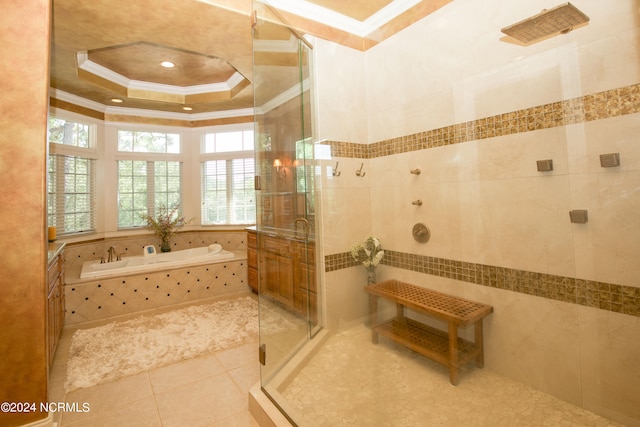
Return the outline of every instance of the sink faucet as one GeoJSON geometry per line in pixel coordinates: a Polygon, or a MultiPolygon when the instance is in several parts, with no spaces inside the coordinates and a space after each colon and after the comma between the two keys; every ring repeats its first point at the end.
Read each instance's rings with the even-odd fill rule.
{"type": "Polygon", "coordinates": [[[115,246],[111,246],[108,250],[108,261],[106,262],[111,262],[115,259],[113,259],[113,255],[115,254],[115,250],[116,250],[115,246]]]}

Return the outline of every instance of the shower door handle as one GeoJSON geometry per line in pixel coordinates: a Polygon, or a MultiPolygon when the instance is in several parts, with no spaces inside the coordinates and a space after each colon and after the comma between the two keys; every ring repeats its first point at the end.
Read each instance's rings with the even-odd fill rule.
{"type": "Polygon", "coordinates": [[[294,237],[299,240],[298,231],[298,224],[301,223],[303,224],[303,231],[304,233],[303,240],[308,240],[309,232],[309,223],[307,219],[302,217],[300,218],[295,219],[294,224],[294,237]]]}

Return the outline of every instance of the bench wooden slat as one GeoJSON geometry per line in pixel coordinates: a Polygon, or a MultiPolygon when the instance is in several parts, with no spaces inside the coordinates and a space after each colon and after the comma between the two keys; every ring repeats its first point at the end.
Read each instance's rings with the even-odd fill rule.
{"type": "Polygon", "coordinates": [[[461,326],[466,326],[484,317],[493,311],[493,307],[491,306],[434,291],[414,285],[394,280],[389,280],[366,286],[365,290],[369,293],[395,301],[409,308],[423,312],[447,322],[453,322],[461,326]]]}

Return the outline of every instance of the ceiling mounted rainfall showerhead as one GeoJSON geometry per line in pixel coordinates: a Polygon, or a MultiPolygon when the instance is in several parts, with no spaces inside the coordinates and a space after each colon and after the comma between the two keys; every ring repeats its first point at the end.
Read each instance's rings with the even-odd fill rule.
{"type": "Polygon", "coordinates": [[[545,9],[540,13],[517,23],[501,29],[503,33],[517,40],[526,46],[559,34],[565,34],[577,27],[587,24],[590,18],[570,3],[568,2],[551,9],[545,9]]]}

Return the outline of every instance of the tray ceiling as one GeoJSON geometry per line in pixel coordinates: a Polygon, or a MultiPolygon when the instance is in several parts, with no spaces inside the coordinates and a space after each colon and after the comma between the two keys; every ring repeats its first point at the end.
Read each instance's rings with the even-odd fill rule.
{"type": "MultiPolygon", "coordinates": [[[[86,105],[106,109],[114,106],[153,112],[189,114],[204,113],[226,114],[253,108],[252,67],[251,0],[237,0],[53,0],[53,14],[51,68],[52,97],[74,104],[88,101],[86,105]],[[171,61],[175,66],[171,68],[161,67],[161,61],[171,61]]],[[[357,32],[370,32],[371,19],[375,16],[375,30],[388,24],[387,34],[392,34],[452,0],[297,0],[284,2],[283,16],[300,32],[317,36],[363,50],[376,44],[357,32]],[[338,22],[348,22],[341,27],[338,22]],[[359,29],[351,30],[349,24],[359,29]]],[[[272,0],[276,9],[280,0],[272,0]]],[[[375,38],[388,37],[377,34],[375,38]]]]}

